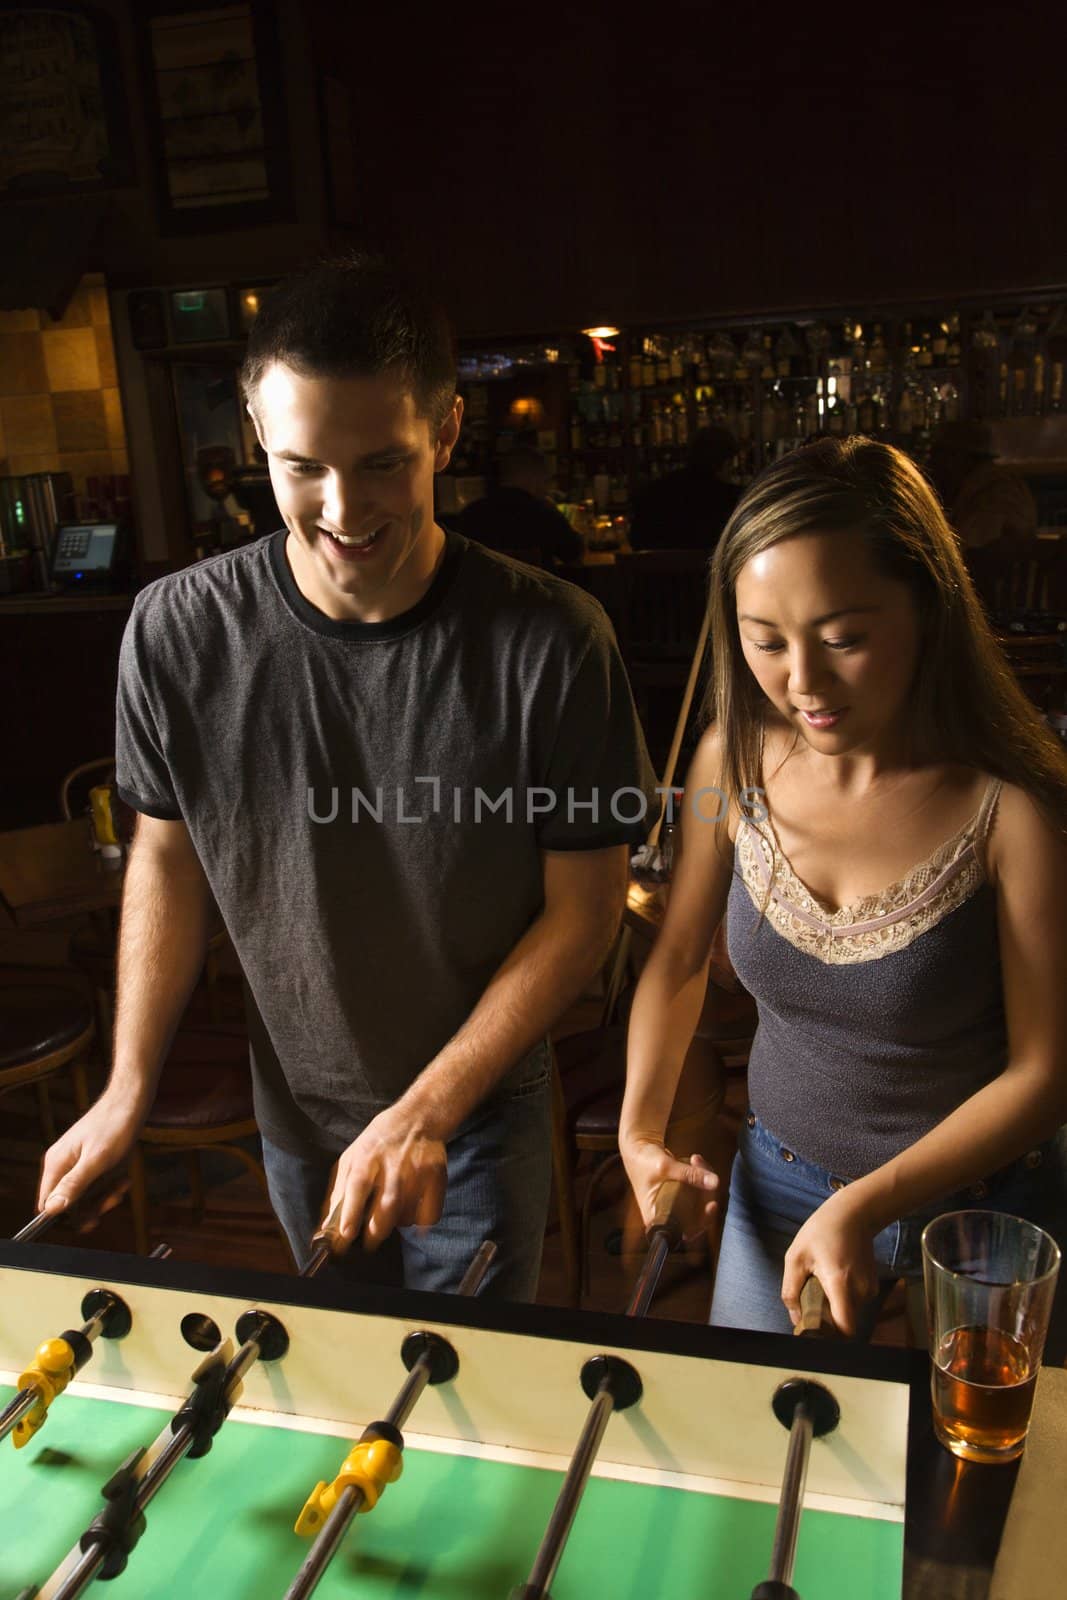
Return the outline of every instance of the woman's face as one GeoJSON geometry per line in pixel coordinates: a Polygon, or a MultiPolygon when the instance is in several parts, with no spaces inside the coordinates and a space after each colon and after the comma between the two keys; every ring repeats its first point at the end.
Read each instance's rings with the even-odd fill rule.
{"type": "Polygon", "coordinates": [[[830,755],[882,749],[907,736],[911,695],[920,642],[918,614],[908,586],[879,573],[863,538],[845,533],[796,535],[753,556],[742,568],[736,584],[737,619],[745,660],[768,700],[814,750],[830,755]]]}

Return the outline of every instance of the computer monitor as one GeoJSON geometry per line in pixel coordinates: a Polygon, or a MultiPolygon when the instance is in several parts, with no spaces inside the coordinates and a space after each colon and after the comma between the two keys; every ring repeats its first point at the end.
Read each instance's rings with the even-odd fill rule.
{"type": "Polygon", "coordinates": [[[68,588],[98,586],[112,576],[117,558],[119,524],[115,522],[62,525],[57,529],[52,568],[53,582],[68,588]]]}

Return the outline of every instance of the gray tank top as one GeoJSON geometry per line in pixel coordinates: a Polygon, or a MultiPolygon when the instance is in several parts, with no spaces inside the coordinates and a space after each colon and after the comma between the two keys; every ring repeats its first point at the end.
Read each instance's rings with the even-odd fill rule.
{"type": "Polygon", "coordinates": [[[1001,784],[992,780],[974,819],[888,890],[830,912],[802,885],[779,847],[770,822],[740,821],[727,914],[728,949],[737,974],[757,1003],[759,1020],[749,1065],[749,1100],[756,1115],[789,1150],[843,1178],[856,1178],[884,1163],[921,1137],[1005,1068],[1007,1057],[995,893],[984,876],[979,849],[990,828],[1001,784]]]}

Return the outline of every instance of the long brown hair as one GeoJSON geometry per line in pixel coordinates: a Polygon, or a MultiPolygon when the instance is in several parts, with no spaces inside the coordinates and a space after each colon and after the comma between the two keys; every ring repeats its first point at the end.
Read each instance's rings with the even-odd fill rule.
{"type": "Polygon", "coordinates": [[[920,645],[912,703],[917,749],[926,760],[953,762],[984,771],[1026,790],[1058,827],[1067,829],[1067,752],[1020,689],[993,634],[963,560],[958,543],[929,484],[909,457],[889,445],[858,436],[843,440],[828,438],[800,449],[768,467],[750,485],[729,520],[713,557],[708,601],[714,669],[703,704],[704,719],[717,723],[723,760],[721,781],[724,792],[735,795],[762,784],[761,761],[766,701],[743,656],[736,614],[736,582],[743,566],[758,553],[793,535],[838,532],[864,539],[883,575],[908,584],[916,603],[920,625],[920,645]]]}

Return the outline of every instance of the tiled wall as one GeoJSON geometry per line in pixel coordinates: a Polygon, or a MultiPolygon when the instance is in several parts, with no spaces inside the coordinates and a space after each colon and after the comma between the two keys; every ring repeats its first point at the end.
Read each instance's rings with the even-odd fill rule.
{"type": "Polygon", "coordinates": [[[62,318],[55,322],[44,310],[0,311],[0,476],[49,471],[70,471],[76,492],[84,494],[88,477],[129,472],[121,401],[117,381],[107,295],[102,274],[84,276],[62,318]]]}

